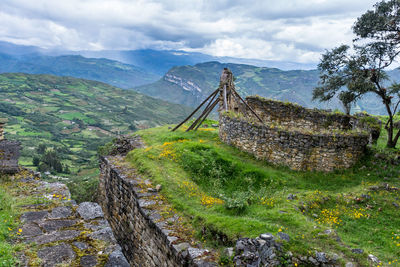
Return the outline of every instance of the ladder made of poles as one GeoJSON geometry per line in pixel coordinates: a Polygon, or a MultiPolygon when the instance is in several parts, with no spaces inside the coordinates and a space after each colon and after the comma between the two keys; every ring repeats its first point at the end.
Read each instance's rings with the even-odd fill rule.
{"type": "Polygon", "coordinates": [[[204,104],[208,103],[205,107],[200,115],[186,130],[186,132],[193,130],[197,130],[217,105],[222,101],[222,107],[224,111],[228,111],[228,94],[234,94],[251,112],[261,123],[263,123],[262,119],[255,112],[238,93],[235,89],[233,82],[233,78],[232,74],[228,68],[224,68],[221,77],[220,87],[217,89],[204,100],[188,117],[170,131],[175,131],[192,117],[204,104]],[[220,96],[217,94],[220,93],[220,96]]]}

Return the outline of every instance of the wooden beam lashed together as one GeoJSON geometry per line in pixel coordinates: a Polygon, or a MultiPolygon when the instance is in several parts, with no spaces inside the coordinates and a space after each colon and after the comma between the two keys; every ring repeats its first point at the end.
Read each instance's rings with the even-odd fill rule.
{"type": "Polygon", "coordinates": [[[174,131],[177,129],[192,117],[201,107],[202,106],[214,95],[216,95],[218,93],[219,89],[216,89],[213,93],[206,98],[194,111],[184,120],[173,129],[171,130],[174,131]]]}
{"type": "Polygon", "coordinates": [[[262,123],[263,123],[262,119],[255,112],[238,93],[235,88],[232,72],[228,68],[224,68],[220,77],[220,81],[219,88],[217,89],[202,102],[188,117],[171,130],[174,131],[184,124],[186,122],[208,101],[208,103],[197,119],[190,125],[186,131],[197,130],[217,105],[220,104],[218,111],[221,112],[226,112],[230,110],[237,112],[240,106],[242,106],[239,102],[243,102],[245,108],[249,109],[252,114],[262,123]],[[219,92],[219,95],[216,100],[215,98],[218,94],[219,92]]]}

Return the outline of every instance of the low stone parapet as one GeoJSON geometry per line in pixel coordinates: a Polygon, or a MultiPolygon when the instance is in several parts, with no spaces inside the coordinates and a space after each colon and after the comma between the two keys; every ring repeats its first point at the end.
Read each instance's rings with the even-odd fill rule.
{"type": "Polygon", "coordinates": [[[117,166],[116,162],[124,162],[123,157],[101,157],[100,162],[100,167],[101,171],[100,178],[99,190],[102,208],[115,236],[131,266],[140,266],[144,267],[161,266],[217,266],[212,262],[213,256],[212,252],[196,246],[192,246],[190,242],[183,240],[178,233],[183,230],[183,226],[179,226],[175,227],[174,224],[179,224],[179,216],[173,215],[169,220],[163,219],[162,213],[156,208],[163,205],[163,201],[156,188],[149,188],[150,182],[139,177],[132,168],[121,168],[121,166],[117,166]]]}
{"type": "Polygon", "coordinates": [[[244,117],[237,117],[226,114],[220,114],[219,134],[220,139],[226,143],[254,155],[258,159],[264,160],[277,165],[285,165],[295,170],[306,170],[329,171],[336,169],[348,168],[355,164],[363,154],[369,139],[368,133],[358,132],[334,132],[334,131],[322,133],[316,132],[303,132],[282,128],[268,124],[258,124],[245,119],[244,117]]]}
{"type": "Polygon", "coordinates": [[[5,173],[10,174],[17,173],[19,170],[18,160],[20,155],[20,142],[3,139],[4,140],[0,140],[0,173],[5,173]]]}

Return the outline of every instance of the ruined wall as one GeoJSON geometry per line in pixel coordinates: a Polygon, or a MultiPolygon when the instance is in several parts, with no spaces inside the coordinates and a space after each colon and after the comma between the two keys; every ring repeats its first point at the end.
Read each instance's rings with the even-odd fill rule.
{"type": "MultiPolygon", "coordinates": [[[[255,96],[246,97],[246,101],[266,123],[273,123],[278,124],[282,127],[299,128],[303,129],[320,130],[320,129],[327,130],[333,129],[336,130],[347,130],[352,128],[351,121],[353,117],[343,114],[330,113],[315,109],[308,109],[293,103],[287,103],[263,98],[255,96]]],[[[248,117],[253,115],[247,111],[248,117]]]]}
{"type": "Polygon", "coordinates": [[[20,154],[20,143],[16,141],[5,140],[3,130],[4,123],[0,123],[0,173],[6,173],[10,174],[15,173],[19,171],[18,161],[20,154]]]}
{"type": "Polygon", "coordinates": [[[331,171],[335,169],[348,168],[355,164],[364,153],[369,137],[368,133],[352,128],[354,117],[338,114],[329,114],[316,110],[311,110],[296,105],[254,97],[247,97],[247,102],[263,120],[264,124],[258,123],[251,114],[221,113],[220,118],[219,134],[222,141],[254,155],[257,159],[262,159],[277,165],[285,165],[295,170],[306,170],[331,171]]]}
{"type": "Polygon", "coordinates": [[[156,266],[216,266],[199,258],[208,253],[208,251],[201,249],[192,247],[187,243],[178,242],[178,238],[173,233],[157,210],[150,209],[150,205],[154,205],[154,201],[149,200],[149,197],[156,196],[157,192],[144,192],[140,186],[139,182],[131,172],[129,177],[115,166],[109,158],[102,157],[100,164],[101,171],[99,188],[100,200],[103,210],[117,240],[124,254],[131,266],[151,267],[156,266]]]}

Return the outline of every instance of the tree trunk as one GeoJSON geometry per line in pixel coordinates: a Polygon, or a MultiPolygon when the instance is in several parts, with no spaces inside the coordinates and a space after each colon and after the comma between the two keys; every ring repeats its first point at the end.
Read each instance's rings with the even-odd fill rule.
{"type": "MultiPolygon", "coordinates": [[[[388,148],[393,148],[396,146],[396,142],[394,142],[393,137],[393,132],[394,128],[393,121],[393,116],[392,112],[390,108],[390,104],[386,101],[384,99],[385,106],[387,110],[387,112],[389,116],[389,121],[387,126],[388,138],[386,146],[388,148]]],[[[396,140],[397,142],[397,139],[396,140]]]]}

